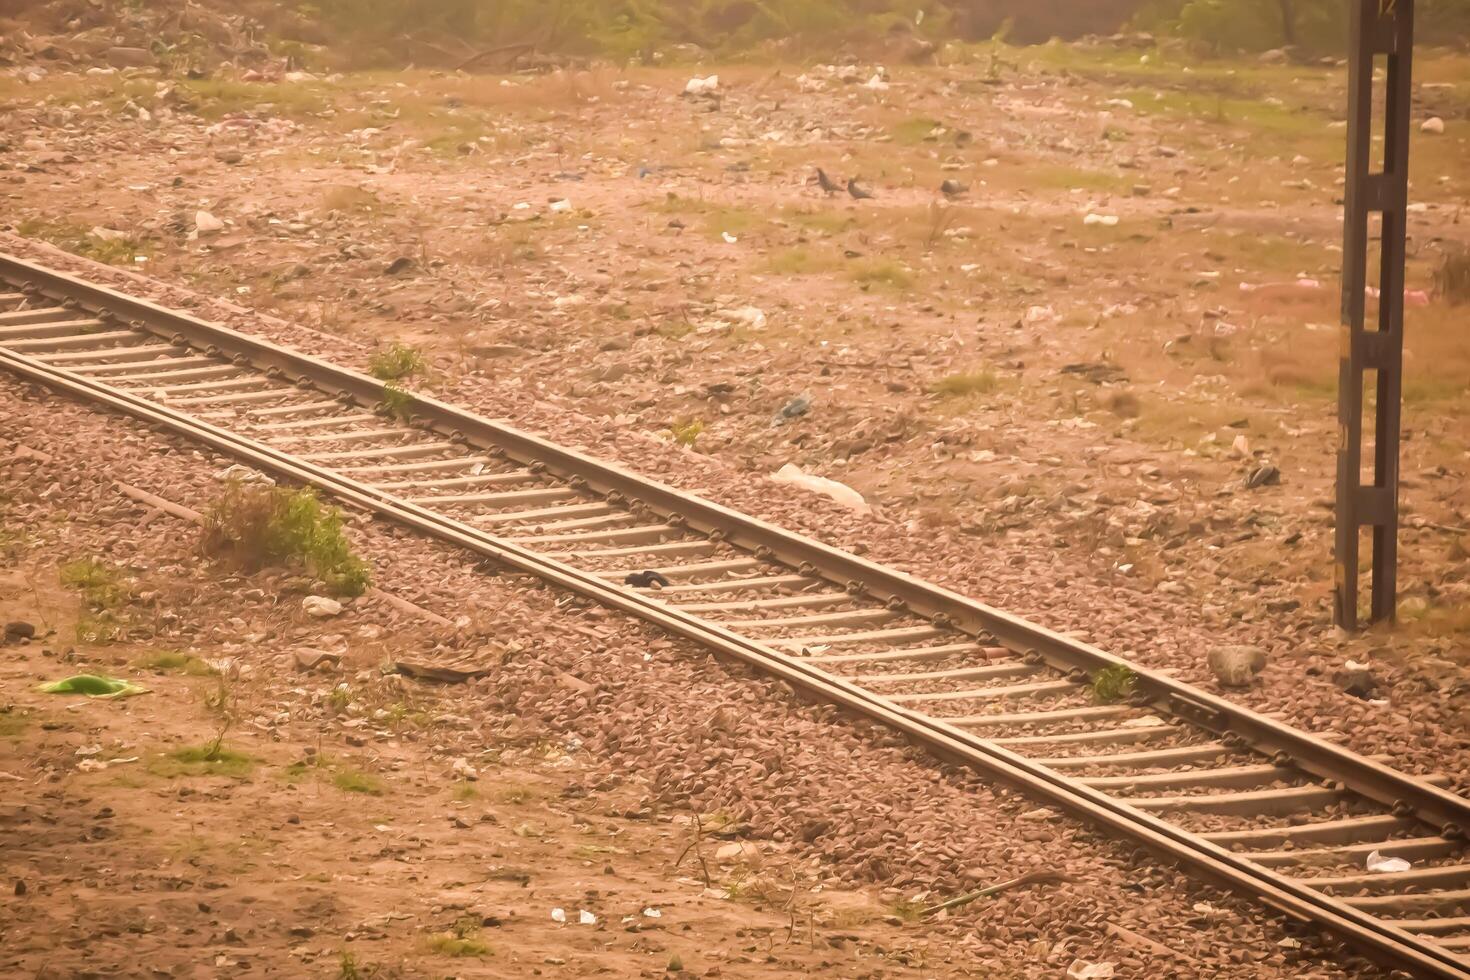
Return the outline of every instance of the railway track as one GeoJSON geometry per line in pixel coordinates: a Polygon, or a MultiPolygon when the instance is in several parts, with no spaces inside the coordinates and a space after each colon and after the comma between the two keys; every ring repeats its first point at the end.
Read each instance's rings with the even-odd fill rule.
{"type": "Polygon", "coordinates": [[[890,726],[943,758],[966,764],[1104,827],[1201,876],[1319,928],[1380,963],[1423,977],[1470,978],[1470,801],[1443,789],[1446,779],[1423,780],[975,601],[426,397],[399,395],[401,416],[384,410],[385,386],[372,378],[33,264],[0,254],[0,367],[63,392],[172,430],[267,470],[637,616],[781,678],[807,693],[890,726]],[[1122,702],[1099,703],[1091,684],[1101,670],[1130,668],[1134,692],[1122,702]],[[1409,861],[1408,870],[1369,871],[1365,863],[1373,855],[1409,861]]]}

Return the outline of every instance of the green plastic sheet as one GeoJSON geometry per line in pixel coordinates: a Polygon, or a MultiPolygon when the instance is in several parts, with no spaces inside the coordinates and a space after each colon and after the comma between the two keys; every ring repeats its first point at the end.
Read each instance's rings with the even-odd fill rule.
{"type": "Polygon", "coordinates": [[[57,681],[41,685],[39,689],[43,692],[57,694],[81,694],[92,698],[109,699],[126,697],[147,693],[147,689],[126,680],[98,675],[80,674],[57,681]]]}

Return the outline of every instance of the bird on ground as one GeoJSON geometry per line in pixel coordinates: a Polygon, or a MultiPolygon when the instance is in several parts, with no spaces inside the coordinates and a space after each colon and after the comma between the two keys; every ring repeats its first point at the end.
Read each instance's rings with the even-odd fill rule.
{"type": "Polygon", "coordinates": [[[824,193],[829,197],[841,190],[841,185],[833,181],[825,172],[822,168],[818,167],[816,171],[817,182],[824,193]]]}
{"type": "Polygon", "coordinates": [[[867,199],[873,199],[874,195],[869,191],[858,184],[855,178],[849,178],[846,185],[846,189],[851,197],[858,200],[867,199]]]}
{"type": "Polygon", "coordinates": [[[645,570],[640,572],[629,573],[625,579],[625,584],[639,588],[648,588],[652,587],[661,588],[669,586],[671,581],[656,570],[645,570]]]}
{"type": "Polygon", "coordinates": [[[959,181],[951,179],[945,179],[939,187],[944,196],[951,199],[966,194],[969,189],[969,185],[959,181]]]}

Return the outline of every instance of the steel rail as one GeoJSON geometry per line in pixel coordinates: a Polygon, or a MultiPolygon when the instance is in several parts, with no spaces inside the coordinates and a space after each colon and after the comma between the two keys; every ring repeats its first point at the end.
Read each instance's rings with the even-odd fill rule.
{"type": "MultiPolygon", "coordinates": [[[[1447,951],[1288,879],[1271,874],[1232,853],[967,732],[911,712],[850,683],[833,678],[773,648],[606,582],[601,577],[518,547],[472,527],[231,432],[13,352],[0,352],[0,362],[18,374],[166,427],[290,479],[319,487],[345,500],[634,615],[766,671],[818,697],[892,727],[941,756],[975,767],[1124,835],[1222,885],[1261,900],[1300,919],[1317,923],[1377,960],[1426,976],[1470,978],[1470,968],[1447,951]]],[[[78,284],[94,291],[86,300],[115,312],[126,302],[172,322],[150,324],[155,333],[184,321],[205,334],[182,339],[239,355],[247,352],[217,342],[244,341],[243,347],[260,345],[280,369],[302,370],[319,386],[323,371],[355,398],[381,396],[382,386],[370,378],[84,283],[78,284]]],[[[506,448],[506,443],[558,451],[560,464],[594,469],[596,478],[618,492],[634,480],[644,502],[654,491],[670,495],[678,492],[428,399],[418,398],[417,408],[452,413],[453,421],[490,426],[500,438],[490,444],[506,448]]],[[[901,586],[935,588],[700,500],[695,502],[734,519],[813,548],[826,561],[829,553],[897,578],[901,586]]],[[[1094,649],[956,596],[986,613],[1028,643],[1033,639],[1094,649]]],[[[24,264],[24,274],[15,277],[35,282],[42,270],[24,264]]],[[[1461,804],[1466,802],[1413,779],[1412,783],[1461,804]]],[[[1015,644],[1018,636],[988,625],[984,628],[1015,644]]],[[[1096,650],[1105,664],[1124,662],[1096,650]]],[[[76,299],[77,288],[63,294],[76,299]]],[[[1209,697],[1190,690],[1192,698],[1209,697]]]]}

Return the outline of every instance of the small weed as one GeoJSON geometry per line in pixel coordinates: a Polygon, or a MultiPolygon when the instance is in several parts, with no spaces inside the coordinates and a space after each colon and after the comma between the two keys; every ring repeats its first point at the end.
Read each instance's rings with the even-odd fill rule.
{"type": "Polygon", "coordinates": [[[431,951],[447,956],[456,957],[483,957],[492,955],[492,950],[480,937],[479,919],[468,915],[457,921],[449,932],[431,935],[428,939],[428,945],[431,951]]]}
{"type": "Polygon", "coordinates": [[[917,922],[921,920],[926,906],[924,902],[905,898],[901,898],[888,906],[890,913],[905,922],[917,922]]]}
{"type": "Polygon", "coordinates": [[[673,973],[683,972],[684,966],[680,957],[676,954],[671,954],[666,967],[666,972],[673,973]]]}
{"type": "Polygon", "coordinates": [[[1142,408],[1141,403],[1137,396],[1130,392],[1118,391],[1109,395],[1106,403],[1109,411],[1121,418],[1135,418],[1139,416],[1142,408]]]}
{"type": "Polygon", "coordinates": [[[456,785],[452,795],[454,800],[461,801],[469,801],[478,797],[478,789],[471,783],[466,781],[462,781],[456,785]]]}
{"type": "Polygon", "coordinates": [[[931,386],[931,390],[938,395],[946,397],[961,397],[994,392],[998,385],[998,380],[995,374],[987,370],[980,370],[953,374],[940,379],[931,386]]]}
{"type": "Polygon", "coordinates": [[[215,672],[212,667],[199,658],[179,652],[162,652],[134,660],[133,666],[139,669],[156,671],[165,673],[180,672],[192,676],[207,676],[215,672]]]}
{"type": "Polygon", "coordinates": [[[334,594],[353,596],[362,594],[370,582],[369,566],[354,554],[342,528],[342,511],[323,504],[311,490],[253,486],[231,481],[206,518],[202,547],[207,554],[230,558],[251,572],[278,562],[299,561],[334,594]]]}
{"type": "Polygon", "coordinates": [[[925,117],[914,117],[902,121],[892,127],[890,131],[894,142],[903,145],[916,145],[929,139],[936,129],[943,125],[937,120],[925,117]]]}
{"type": "Polygon", "coordinates": [[[332,775],[332,783],[335,787],[344,792],[380,796],[386,792],[386,788],[382,781],[370,774],[348,767],[343,767],[332,775]]]}
{"type": "Polygon", "coordinates": [[[900,291],[906,291],[914,285],[914,276],[908,269],[894,262],[878,261],[863,263],[853,268],[851,275],[852,279],[865,289],[876,285],[900,291]]]}
{"type": "Polygon", "coordinates": [[[1094,675],[1092,683],[1092,693],[1095,700],[1104,704],[1117,702],[1129,696],[1135,690],[1136,674],[1129,668],[1119,663],[1103,668],[1094,675]]]}
{"type": "Polygon", "coordinates": [[[242,778],[249,773],[254,763],[253,758],[249,755],[226,748],[216,743],[183,748],[154,759],[148,766],[150,772],[163,777],[190,776],[219,776],[242,778]]]}
{"type": "Polygon", "coordinates": [[[340,684],[331,691],[327,698],[327,705],[339,713],[345,711],[351,703],[351,693],[349,687],[345,684],[340,684]]]}
{"type": "Polygon", "coordinates": [[[377,966],[366,967],[359,964],[354,954],[347,950],[342,950],[339,955],[337,980],[371,980],[379,974],[380,970],[377,966]]]}
{"type": "Polygon", "coordinates": [[[1447,250],[1434,274],[1434,287],[1436,294],[1443,297],[1452,305],[1457,306],[1470,303],[1470,248],[1461,247],[1447,250]]]}
{"type": "Polygon", "coordinates": [[[384,386],[382,398],[379,404],[380,411],[402,421],[408,420],[412,403],[412,395],[402,386],[395,381],[389,381],[384,386]]]}
{"type": "Polygon", "coordinates": [[[680,445],[693,449],[699,437],[706,427],[703,420],[697,418],[676,420],[671,426],[671,431],[675,441],[680,445]]]}
{"type": "Polygon", "coordinates": [[[322,195],[321,211],[328,213],[361,214],[384,210],[384,206],[375,192],[359,187],[341,185],[328,188],[322,195]]]}
{"type": "Polygon", "coordinates": [[[69,562],[59,569],[61,585],[79,591],[89,606],[99,610],[113,608],[123,603],[128,597],[128,590],[122,585],[120,571],[96,559],[87,558],[69,562]]]}
{"type": "Polygon", "coordinates": [[[828,271],[832,268],[832,260],[824,256],[816,254],[809,249],[800,247],[795,247],[771,255],[765,262],[764,271],[770,274],[791,276],[816,274],[828,271]]]}
{"type": "Polygon", "coordinates": [[[28,727],[30,719],[27,714],[12,707],[0,708],[0,739],[18,739],[28,727]]]}
{"type": "Polygon", "coordinates": [[[424,370],[426,363],[424,356],[418,349],[395,341],[387,348],[374,353],[369,362],[369,374],[382,381],[394,381],[415,375],[424,370]]]}

